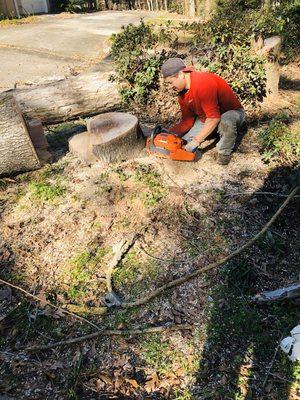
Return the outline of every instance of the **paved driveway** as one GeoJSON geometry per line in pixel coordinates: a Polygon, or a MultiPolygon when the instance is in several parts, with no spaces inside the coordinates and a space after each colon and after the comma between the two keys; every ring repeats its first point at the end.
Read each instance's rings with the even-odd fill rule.
{"type": "MultiPolygon", "coordinates": [[[[67,15],[63,14],[53,15],[43,15],[37,23],[16,26],[0,27],[0,57],[1,61],[0,76],[0,91],[12,88],[15,84],[21,86],[29,82],[37,83],[49,79],[54,79],[68,75],[75,69],[90,68],[107,54],[109,36],[119,31],[123,25],[139,22],[140,18],[150,16],[150,12],[130,11],[116,12],[107,11],[89,14],[77,15],[67,15]]],[[[111,69],[109,62],[105,61],[100,64],[101,71],[111,69]]]]}

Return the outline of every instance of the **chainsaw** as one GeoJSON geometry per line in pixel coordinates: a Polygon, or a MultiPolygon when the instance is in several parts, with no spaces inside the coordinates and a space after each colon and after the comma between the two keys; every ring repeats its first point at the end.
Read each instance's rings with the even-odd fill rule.
{"type": "Polygon", "coordinates": [[[194,161],[197,155],[197,152],[189,152],[184,149],[184,147],[187,142],[183,139],[163,129],[159,126],[156,126],[152,132],[146,143],[147,153],[150,155],[154,155],[158,157],[170,159],[176,161],[194,161]]]}

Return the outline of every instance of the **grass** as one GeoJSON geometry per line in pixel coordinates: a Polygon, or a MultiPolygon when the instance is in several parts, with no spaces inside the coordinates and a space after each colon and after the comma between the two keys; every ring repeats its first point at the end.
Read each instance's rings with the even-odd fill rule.
{"type": "Polygon", "coordinates": [[[280,113],[271,120],[267,128],[260,131],[260,138],[263,150],[263,154],[262,156],[264,161],[269,162],[274,159],[280,159],[281,162],[295,163],[299,163],[300,151],[300,126],[292,130],[288,127],[289,117],[286,113],[280,113]]]}
{"type": "Polygon", "coordinates": [[[127,293],[134,297],[138,295],[146,290],[150,287],[152,282],[158,278],[160,273],[161,269],[160,265],[154,260],[143,260],[140,255],[135,250],[131,250],[125,257],[113,274],[113,281],[115,286],[117,290],[127,293]]]}
{"type": "Polygon", "coordinates": [[[37,202],[48,203],[54,203],[55,200],[59,197],[63,196],[66,192],[66,187],[58,183],[38,182],[30,182],[29,184],[29,188],[31,192],[30,198],[35,201],[37,202]]]}
{"type": "Polygon", "coordinates": [[[76,255],[70,260],[62,271],[61,276],[62,281],[68,288],[65,293],[69,299],[76,302],[84,300],[89,290],[94,288],[92,282],[95,271],[101,267],[105,256],[110,253],[110,248],[96,247],[85,251],[76,255]]]}
{"type": "MultiPolygon", "coordinates": [[[[210,309],[210,321],[207,327],[208,345],[205,349],[199,366],[198,383],[200,390],[211,392],[212,398],[233,399],[241,399],[248,398],[242,393],[252,393],[253,398],[263,398],[264,393],[263,382],[266,376],[267,367],[272,359],[280,338],[282,334],[287,334],[298,322],[297,307],[291,303],[285,303],[271,304],[264,307],[258,307],[249,303],[248,296],[254,293],[253,287],[257,277],[251,266],[246,260],[238,259],[222,267],[218,286],[214,287],[211,295],[214,300],[210,309]]],[[[273,365],[272,372],[281,374],[288,381],[293,380],[293,374],[297,374],[297,366],[292,365],[284,354],[279,351],[273,365]]],[[[280,400],[288,398],[289,385],[283,384],[272,385],[272,398],[280,400]]]]}
{"type": "Polygon", "coordinates": [[[7,18],[1,14],[0,15],[0,27],[4,27],[14,25],[22,25],[26,24],[35,23],[39,22],[40,18],[34,15],[20,18],[7,18]]]}
{"type": "Polygon", "coordinates": [[[146,207],[152,207],[157,205],[167,194],[167,192],[162,183],[160,179],[160,175],[154,170],[153,166],[147,165],[139,164],[136,169],[134,176],[134,180],[141,183],[146,186],[146,190],[142,194],[143,201],[146,207]]]}

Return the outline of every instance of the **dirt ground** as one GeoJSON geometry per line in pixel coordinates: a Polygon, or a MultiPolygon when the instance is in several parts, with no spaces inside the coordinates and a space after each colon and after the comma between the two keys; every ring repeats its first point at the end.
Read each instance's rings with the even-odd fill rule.
{"type": "Polygon", "coordinates": [[[296,66],[283,69],[282,88],[278,97],[250,115],[248,128],[228,167],[216,165],[214,146],[205,150],[201,159],[195,164],[178,163],[147,156],[144,152],[136,159],[113,165],[85,165],[67,150],[67,138],[85,128],[81,121],[49,127],[47,135],[55,161],[40,170],[0,180],[1,239],[0,246],[1,278],[11,282],[44,300],[37,304],[16,290],[0,285],[0,318],[1,340],[0,393],[7,399],[213,399],[220,400],[259,399],[294,400],[299,398],[300,365],[291,363],[278,348],[278,343],[299,321],[299,308],[296,302],[256,305],[250,298],[257,293],[293,283],[299,279],[299,201],[294,199],[272,227],[254,246],[224,265],[163,293],[142,306],[110,308],[102,315],[106,284],[105,277],[117,246],[134,234],[138,234],[118,263],[112,275],[113,287],[123,301],[129,302],[146,296],[162,285],[216,261],[241,246],[261,229],[282,203],[286,197],[259,194],[264,191],[287,195],[295,184],[296,170],[276,159],[267,164],[263,161],[258,133],[279,111],[288,110],[292,124],[297,124],[300,110],[296,66]],[[167,330],[158,333],[115,336],[104,334],[95,339],[38,352],[25,352],[22,348],[47,344],[95,332],[95,328],[46,305],[45,301],[78,313],[102,329],[118,330],[162,327],[167,330]],[[168,332],[168,326],[189,324],[191,328],[168,332]]]}

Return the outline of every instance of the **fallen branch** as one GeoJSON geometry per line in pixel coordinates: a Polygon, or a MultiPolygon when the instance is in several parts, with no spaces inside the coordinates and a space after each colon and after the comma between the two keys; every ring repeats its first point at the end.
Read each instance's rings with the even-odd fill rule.
{"type": "Polygon", "coordinates": [[[71,312],[67,310],[60,308],[46,300],[40,298],[28,292],[22,288],[18,286],[12,284],[2,279],[0,279],[0,283],[11,287],[23,293],[28,297],[45,304],[55,309],[60,312],[71,316],[76,319],[86,323],[95,328],[99,331],[100,327],[85,318],[71,312]]]}
{"type": "Polygon", "coordinates": [[[143,334],[156,333],[166,331],[189,330],[194,326],[187,324],[179,324],[181,325],[176,325],[162,326],[146,328],[137,329],[121,330],[104,330],[87,335],[82,336],[63,341],[55,342],[51,344],[40,346],[35,346],[24,348],[20,348],[17,350],[23,350],[28,352],[39,351],[47,350],[66,345],[70,345],[81,342],[89,340],[96,338],[100,336],[111,336],[118,335],[116,336],[133,335],[138,335],[143,334]]]}
{"type": "Polygon", "coordinates": [[[218,267],[223,264],[227,263],[231,259],[240,254],[251,246],[261,237],[265,234],[265,233],[275,221],[290,202],[293,198],[300,188],[298,185],[289,195],[288,197],[268,222],[262,229],[262,230],[246,243],[238,249],[232,253],[218,261],[205,267],[198,269],[191,273],[182,277],[169,282],[155,290],[147,296],[132,302],[122,303],[119,307],[125,308],[129,308],[145,304],[154,298],[158,296],[166,290],[175,287],[184,283],[202,274],[218,267]]]}
{"type": "Polygon", "coordinates": [[[279,301],[300,297],[300,284],[295,284],[290,286],[282,288],[277,289],[272,291],[268,291],[262,292],[252,297],[251,300],[260,303],[279,301]]]}
{"type": "MultiPolygon", "coordinates": [[[[226,197],[238,196],[251,195],[255,196],[258,195],[268,195],[279,197],[286,197],[290,196],[285,194],[273,192],[258,191],[260,192],[254,192],[248,191],[250,192],[242,192],[230,193],[223,195],[226,197]]],[[[300,195],[296,195],[293,197],[297,198],[300,198],[300,195]]]]}

